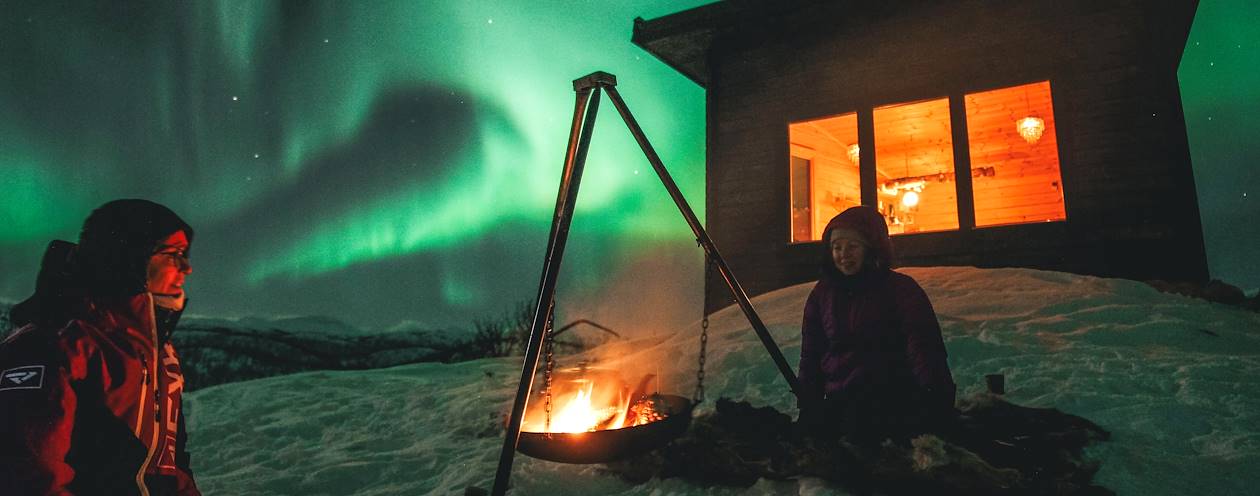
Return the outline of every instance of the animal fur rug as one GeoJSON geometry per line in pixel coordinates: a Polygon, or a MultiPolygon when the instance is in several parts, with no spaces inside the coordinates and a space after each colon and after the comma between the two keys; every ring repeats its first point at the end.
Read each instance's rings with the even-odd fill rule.
{"type": "Polygon", "coordinates": [[[958,420],[940,432],[907,439],[857,443],[847,439],[821,439],[803,434],[789,416],[768,407],[754,407],[747,403],[719,399],[714,413],[695,418],[684,435],[655,451],[607,464],[604,468],[633,483],[658,478],[680,477],[703,485],[750,486],[761,478],[778,480],[818,476],[857,494],[956,494],[981,495],[1032,494],[1066,494],[1109,495],[1115,493],[1091,483],[1099,464],[1082,459],[1085,446],[1108,439],[1109,433],[1088,420],[1050,408],[1031,408],[1012,404],[993,394],[980,394],[961,401],[958,420]]]}

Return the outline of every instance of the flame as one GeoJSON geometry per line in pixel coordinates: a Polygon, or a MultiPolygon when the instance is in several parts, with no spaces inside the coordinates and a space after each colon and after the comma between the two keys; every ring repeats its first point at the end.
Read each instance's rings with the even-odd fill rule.
{"type": "Polygon", "coordinates": [[[552,415],[549,425],[539,431],[557,433],[579,433],[600,430],[610,430],[641,425],[663,419],[665,416],[655,410],[651,400],[644,399],[631,404],[632,398],[624,391],[619,391],[614,401],[610,401],[604,405],[596,404],[595,382],[588,379],[578,380],[579,386],[575,394],[552,415]]]}
{"type": "Polygon", "coordinates": [[[599,424],[600,418],[596,409],[592,407],[591,396],[594,383],[589,381],[586,386],[578,390],[576,396],[557,412],[551,423],[551,432],[585,432],[593,430],[599,424]]]}

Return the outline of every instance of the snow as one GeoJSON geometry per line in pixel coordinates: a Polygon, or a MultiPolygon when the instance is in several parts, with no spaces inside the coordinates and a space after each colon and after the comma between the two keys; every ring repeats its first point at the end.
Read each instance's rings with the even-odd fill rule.
{"type": "MultiPolygon", "coordinates": [[[[1139,282],[1034,270],[940,267],[901,269],[919,281],[932,300],[942,324],[960,397],[983,389],[984,374],[1005,373],[1008,399],[1017,404],[1056,408],[1093,420],[1113,433],[1112,440],[1092,447],[1086,455],[1103,463],[1095,482],[1125,495],[1198,494],[1249,494],[1260,482],[1260,354],[1260,314],[1157,291],[1139,282]]],[[[461,494],[466,486],[491,487],[503,440],[502,417],[509,413],[522,362],[516,357],[448,364],[428,363],[366,371],[305,373],[223,385],[192,392],[187,398],[191,456],[199,484],[206,494],[308,494],[312,495],[461,494]]],[[[604,495],[847,494],[819,479],[759,482],[751,488],[703,488],[676,479],[629,485],[593,466],[562,465],[517,455],[512,473],[513,495],[604,495]]],[[[712,315],[706,368],[707,412],[717,397],[741,399],[795,414],[792,395],[738,308],[732,306],[712,315]]],[[[690,396],[695,384],[700,322],[674,333],[661,330],[558,359],[563,367],[584,359],[619,368],[632,381],[647,372],[661,375],[661,391],[690,396]]],[[[758,296],[753,303],[792,365],[799,352],[799,315],[812,284],[801,284],[758,296]]]]}

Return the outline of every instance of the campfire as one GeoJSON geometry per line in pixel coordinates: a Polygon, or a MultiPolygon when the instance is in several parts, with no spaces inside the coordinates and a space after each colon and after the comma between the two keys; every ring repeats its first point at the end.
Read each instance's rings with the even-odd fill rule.
{"type": "Polygon", "coordinates": [[[541,394],[531,400],[530,411],[522,425],[522,431],[545,433],[577,433],[612,430],[643,425],[667,418],[666,408],[661,408],[655,395],[646,394],[646,388],[656,376],[649,374],[644,377],[633,391],[620,378],[618,373],[604,370],[582,368],[558,373],[557,381],[553,385],[550,418],[548,422],[546,407],[546,398],[541,394]]]}
{"type": "Polygon", "coordinates": [[[549,388],[546,372],[539,378],[541,385],[530,397],[521,423],[517,450],[531,457],[562,463],[602,463],[646,452],[660,446],[681,435],[689,425],[694,404],[686,397],[659,393],[655,374],[644,374],[634,388],[624,381],[620,372],[610,368],[588,366],[584,363],[577,367],[556,370],[550,374],[549,388]]]}

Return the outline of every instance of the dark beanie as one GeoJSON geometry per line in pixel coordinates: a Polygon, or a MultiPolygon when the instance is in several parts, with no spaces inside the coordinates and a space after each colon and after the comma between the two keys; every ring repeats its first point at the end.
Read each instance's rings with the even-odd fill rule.
{"type": "Polygon", "coordinates": [[[80,234],[79,245],[59,240],[50,242],[42,260],[34,294],[10,309],[10,324],[17,327],[32,323],[48,326],[60,324],[74,312],[79,298],[124,298],[147,291],[147,264],[159,242],[182,229],[191,243],[194,234],[192,228],[168,208],[148,200],[124,199],[109,202],[94,210],[86,220],[80,234]]]}
{"type": "Polygon", "coordinates": [[[137,199],[123,199],[109,202],[94,210],[85,221],[79,237],[79,245],[75,260],[75,272],[84,288],[90,296],[108,297],[129,296],[146,291],[148,263],[158,243],[181,229],[191,242],[194,234],[192,227],[167,207],[147,200],[137,199]]]}

